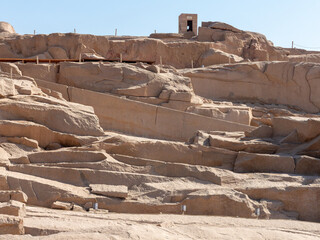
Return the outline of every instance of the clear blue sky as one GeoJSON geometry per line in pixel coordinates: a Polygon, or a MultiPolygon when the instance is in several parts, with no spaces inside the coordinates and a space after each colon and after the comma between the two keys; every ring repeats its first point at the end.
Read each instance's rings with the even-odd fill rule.
{"type": "Polygon", "coordinates": [[[111,0],[93,0],[89,1],[79,0],[1,0],[1,8],[0,21],[7,21],[13,25],[17,33],[23,34],[30,33],[35,29],[37,33],[73,32],[74,27],[80,33],[100,35],[114,35],[114,29],[118,28],[118,35],[126,35],[147,36],[155,30],[159,32],[178,32],[178,17],[180,13],[197,13],[199,25],[202,21],[223,21],[240,29],[262,33],[277,46],[290,47],[292,39],[297,44],[309,47],[316,47],[320,49],[320,0],[197,0],[111,0]]]}

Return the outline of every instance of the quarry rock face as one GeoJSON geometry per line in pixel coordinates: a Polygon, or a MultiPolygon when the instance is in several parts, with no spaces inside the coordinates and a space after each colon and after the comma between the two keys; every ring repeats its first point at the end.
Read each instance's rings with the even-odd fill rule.
{"type": "Polygon", "coordinates": [[[320,119],[319,115],[320,65],[314,62],[296,62],[289,56],[301,56],[304,52],[275,48],[263,35],[243,31],[224,23],[208,22],[203,24],[196,39],[187,40],[179,35],[152,35],[148,38],[134,37],[110,37],[74,34],[58,34],[27,36],[15,35],[0,37],[0,57],[45,58],[46,62],[0,62],[0,239],[30,239],[40,237],[51,239],[102,239],[110,235],[123,240],[129,236],[177,239],[186,238],[203,239],[239,236],[245,238],[319,239],[320,205],[320,119]]]}
{"type": "Polygon", "coordinates": [[[311,113],[318,113],[320,109],[319,100],[316,93],[320,85],[319,77],[320,65],[313,63],[270,62],[254,62],[252,63],[242,63],[230,65],[218,66],[214,66],[206,68],[181,70],[181,73],[191,78],[194,91],[198,95],[208,98],[235,101],[233,100],[259,102],[269,104],[281,104],[290,106],[311,113]]]}

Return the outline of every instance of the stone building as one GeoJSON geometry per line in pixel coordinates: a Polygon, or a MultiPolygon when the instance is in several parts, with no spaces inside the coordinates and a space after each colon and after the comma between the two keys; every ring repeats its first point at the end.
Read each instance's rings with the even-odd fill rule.
{"type": "Polygon", "coordinates": [[[191,32],[195,34],[193,35],[197,35],[197,14],[187,14],[183,13],[179,15],[179,33],[183,33],[183,34],[191,32]]]}

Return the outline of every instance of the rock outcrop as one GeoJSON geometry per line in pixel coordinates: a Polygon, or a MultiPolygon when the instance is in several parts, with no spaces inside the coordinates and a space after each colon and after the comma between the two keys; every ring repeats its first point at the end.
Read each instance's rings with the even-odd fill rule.
{"type": "Polygon", "coordinates": [[[283,49],[274,47],[272,42],[266,39],[266,37],[262,34],[245,31],[240,30],[230,25],[224,23],[218,22],[203,22],[201,27],[199,29],[198,41],[207,42],[214,42],[214,47],[223,51],[248,59],[256,61],[264,61],[287,60],[287,55],[289,55],[289,52],[283,49]]]}
{"type": "Polygon", "coordinates": [[[255,103],[259,102],[267,104],[282,104],[311,113],[318,113],[320,110],[320,100],[317,94],[319,87],[319,77],[320,65],[313,63],[268,62],[254,62],[252,63],[244,63],[228,65],[207,67],[208,68],[181,70],[181,73],[191,78],[193,87],[195,94],[208,98],[225,100],[249,102],[255,103]]]}
{"type": "Polygon", "coordinates": [[[15,33],[15,31],[12,25],[6,22],[0,22],[0,34],[3,33],[15,33]]]}

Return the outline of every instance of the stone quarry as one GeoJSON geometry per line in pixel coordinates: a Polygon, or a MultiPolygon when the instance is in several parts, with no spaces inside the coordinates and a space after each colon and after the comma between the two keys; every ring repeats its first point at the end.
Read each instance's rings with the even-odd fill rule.
{"type": "Polygon", "coordinates": [[[222,22],[203,22],[196,33],[188,19],[188,31],[178,33],[152,34],[148,37],[99,36],[70,33],[19,35],[9,23],[0,21],[0,239],[233,239],[237,236],[242,239],[320,239],[320,52],[275,47],[264,35],[241,30],[222,22]]]}

